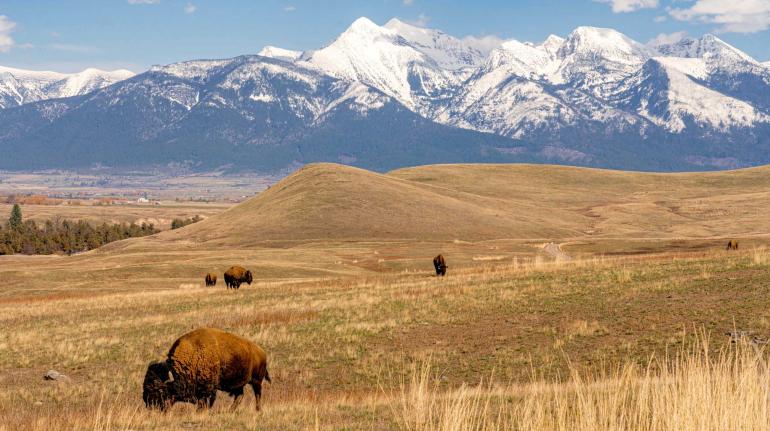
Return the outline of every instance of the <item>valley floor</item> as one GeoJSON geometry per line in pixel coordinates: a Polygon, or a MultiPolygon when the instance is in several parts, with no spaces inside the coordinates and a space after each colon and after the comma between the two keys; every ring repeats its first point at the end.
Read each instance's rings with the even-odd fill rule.
{"type": "Polygon", "coordinates": [[[111,258],[107,249],[73,257],[7,257],[0,259],[0,276],[5,285],[0,300],[0,430],[42,429],[409,429],[764,429],[770,424],[766,385],[756,384],[766,373],[750,356],[718,356],[731,345],[724,333],[736,329],[770,336],[770,253],[759,245],[731,253],[701,243],[696,251],[651,253],[631,256],[592,256],[575,245],[562,248],[577,257],[570,261],[550,259],[536,244],[443,244],[456,261],[445,278],[436,278],[417,256],[437,248],[435,243],[412,249],[414,256],[379,243],[252,250],[247,254],[233,249],[213,257],[197,250],[147,253],[141,258],[124,252],[111,258]],[[168,414],[147,412],[141,402],[141,383],[148,362],[162,357],[176,337],[200,326],[214,326],[246,336],[266,348],[273,383],[265,387],[263,412],[254,413],[252,393],[234,414],[228,411],[229,400],[222,393],[212,412],[198,412],[191,406],[178,405],[168,414]],[[235,291],[201,287],[204,268],[222,266],[239,256],[246,262],[275,262],[265,279],[235,291]],[[41,379],[49,368],[68,375],[69,381],[52,382],[41,379]],[[674,359],[678,352],[702,352],[696,359],[674,359]],[[387,273],[375,268],[399,256],[387,273]],[[297,267],[301,270],[281,275],[281,265],[297,267]],[[687,385],[703,384],[697,397],[687,385]],[[706,366],[705,351],[718,366],[706,366]],[[706,349],[691,348],[709,338],[706,349]],[[661,365],[650,367],[652,354],[661,365]]]}

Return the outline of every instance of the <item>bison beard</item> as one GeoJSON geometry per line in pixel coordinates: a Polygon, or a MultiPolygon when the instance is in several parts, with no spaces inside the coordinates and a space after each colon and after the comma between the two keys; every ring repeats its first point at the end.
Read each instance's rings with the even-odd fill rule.
{"type": "Polygon", "coordinates": [[[143,400],[148,408],[156,408],[163,411],[170,406],[174,402],[173,389],[169,384],[171,380],[170,370],[166,362],[153,362],[148,366],[143,385],[143,400]]]}

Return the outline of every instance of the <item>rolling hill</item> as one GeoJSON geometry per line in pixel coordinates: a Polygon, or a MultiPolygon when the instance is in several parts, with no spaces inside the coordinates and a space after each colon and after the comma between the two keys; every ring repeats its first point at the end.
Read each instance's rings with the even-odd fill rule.
{"type": "Polygon", "coordinates": [[[746,236],[767,234],[770,224],[763,215],[770,202],[770,167],[711,173],[655,174],[541,165],[434,165],[398,170],[385,175],[336,164],[316,164],[307,166],[255,197],[213,217],[185,228],[160,234],[157,240],[199,243],[204,246],[223,245],[254,246],[268,241],[391,240],[470,241],[499,239],[558,240],[584,238],[637,238],[641,239],[708,238],[732,235],[746,236]]]}

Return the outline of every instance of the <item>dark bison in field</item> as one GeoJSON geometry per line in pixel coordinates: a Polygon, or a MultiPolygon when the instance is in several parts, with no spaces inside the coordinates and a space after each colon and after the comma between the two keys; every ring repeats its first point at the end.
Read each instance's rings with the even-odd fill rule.
{"type": "Polygon", "coordinates": [[[433,263],[436,273],[437,276],[445,276],[447,267],[445,260],[443,256],[443,255],[440,254],[433,259],[433,263]]]}
{"type": "Polygon", "coordinates": [[[245,338],[213,328],[200,328],[184,335],[174,342],[165,361],[152,363],[148,366],[143,385],[143,399],[147,407],[165,410],[177,402],[186,402],[195,404],[200,408],[213,406],[218,390],[226,392],[234,398],[232,408],[235,409],[241,401],[246,384],[251,385],[255,395],[257,412],[260,407],[263,380],[271,381],[268,371],[266,353],[258,346],[245,338]]]}
{"type": "Polygon", "coordinates": [[[730,240],[727,245],[726,249],[729,250],[738,250],[738,241],[736,240],[730,240]]]}
{"type": "Polygon", "coordinates": [[[210,286],[215,286],[217,282],[217,278],[216,274],[210,273],[208,273],[205,277],[205,284],[207,287],[210,286]]]}
{"type": "Polygon", "coordinates": [[[224,273],[224,277],[226,284],[228,288],[239,289],[240,285],[245,282],[250,285],[252,283],[253,279],[251,271],[239,266],[232,266],[224,273]]]}

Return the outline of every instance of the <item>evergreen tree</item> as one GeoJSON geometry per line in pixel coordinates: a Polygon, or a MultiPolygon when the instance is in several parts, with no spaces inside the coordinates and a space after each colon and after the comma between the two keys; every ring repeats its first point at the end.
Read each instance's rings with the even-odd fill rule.
{"type": "Polygon", "coordinates": [[[19,204],[14,204],[9,221],[10,229],[18,231],[23,226],[22,213],[19,204]]]}

